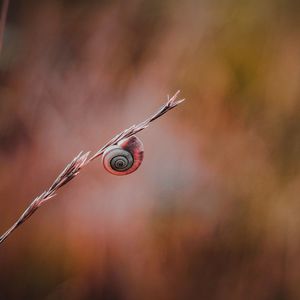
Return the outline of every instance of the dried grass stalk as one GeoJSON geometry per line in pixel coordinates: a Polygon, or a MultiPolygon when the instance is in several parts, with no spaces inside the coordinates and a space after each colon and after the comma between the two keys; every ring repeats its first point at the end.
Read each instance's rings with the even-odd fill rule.
{"type": "Polygon", "coordinates": [[[22,224],[29,218],[30,218],[37,209],[50,199],[56,196],[56,192],[79,174],[80,170],[92,161],[102,155],[106,148],[112,145],[116,144],[123,139],[134,135],[148,127],[150,123],[163,115],[184,101],[184,99],[176,100],[179,93],[178,91],[169,99],[156,113],[144,121],[136,125],[131,126],[130,128],[126,129],[115,136],[93,155],[89,158],[90,151],[85,153],[81,152],[72,160],[55,180],[48,190],[44,191],[42,194],[35,198],[32,202],[12,227],[9,228],[0,238],[0,244],[18,227],[22,224]]]}

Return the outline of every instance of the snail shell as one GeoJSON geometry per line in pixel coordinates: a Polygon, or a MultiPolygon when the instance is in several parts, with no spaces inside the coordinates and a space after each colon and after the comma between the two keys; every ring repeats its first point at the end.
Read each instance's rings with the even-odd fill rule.
{"type": "Polygon", "coordinates": [[[135,136],[130,137],[122,140],[116,145],[108,147],[103,154],[102,158],[103,166],[109,173],[120,176],[129,174],[137,170],[141,164],[143,160],[144,154],[144,149],[143,144],[140,139],[135,136]]]}

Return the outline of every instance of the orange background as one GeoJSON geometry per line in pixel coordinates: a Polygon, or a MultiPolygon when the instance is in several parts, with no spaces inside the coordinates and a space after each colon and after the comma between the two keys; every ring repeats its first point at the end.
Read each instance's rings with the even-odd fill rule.
{"type": "Polygon", "coordinates": [[[231,0],[219,1],[199,0],[55,1],[12,0],[9,7],[4,43],[0,58],[0,227],[3,232],[14,222],[31,200],[49,186],[66,164],[80,151],[97,150],[116,133],[148,117],[166,100],[166,96],[179,89],[186,102],[156,121],[138,136],[144,141],[145,158],[141,167],[133,174],[122,177],[112,176],[104,170],[100,160],[91,164],[0,246],[0,299],[71,299],[136,300],[201,299],[205,300],[268,299],[300,299],[300,202],[299,135],[300,123],[300,6],[298,1],[288,0],[245,1],[231,0]]]}

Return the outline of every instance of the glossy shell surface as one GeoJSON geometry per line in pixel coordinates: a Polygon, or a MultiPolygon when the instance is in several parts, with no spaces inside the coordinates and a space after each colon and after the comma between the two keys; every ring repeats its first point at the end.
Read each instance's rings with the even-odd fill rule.
{"type": "Polygon", "coordinates": [[[137,170],[141,164],[143,160],[144,156],[144,149],[143,144],[140,139],[134,136],[128,138],[121,141],[116,145],[108,147],[103,154],[102,159],[104,168],[110,173],[118,176],[127,175],[137,170]]]}

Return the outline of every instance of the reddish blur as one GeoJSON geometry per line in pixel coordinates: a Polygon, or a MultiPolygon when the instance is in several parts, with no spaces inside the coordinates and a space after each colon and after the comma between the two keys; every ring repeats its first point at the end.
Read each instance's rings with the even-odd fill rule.
{"type": "Polygon", "coordinates": [[[186,102],[156,121],[139,135],[146,147],[143,165],[133,174],[121,177],[114,176],[105,171],[100,160],[94,162],[0,246],[0,299],[32,299],[173,300],[300,299],[300,220],[299,216],[300,174],[300,4],[295,0],[238,1],[184,0],[71,1],[59,0],[38,1],[11,0],[0,63],[0,228],[3,232],[12,224],[34,197],[48,187],[63,168],[80,151],[95,151],[116,133],[148,117],[179,88],[186,102]]]}

